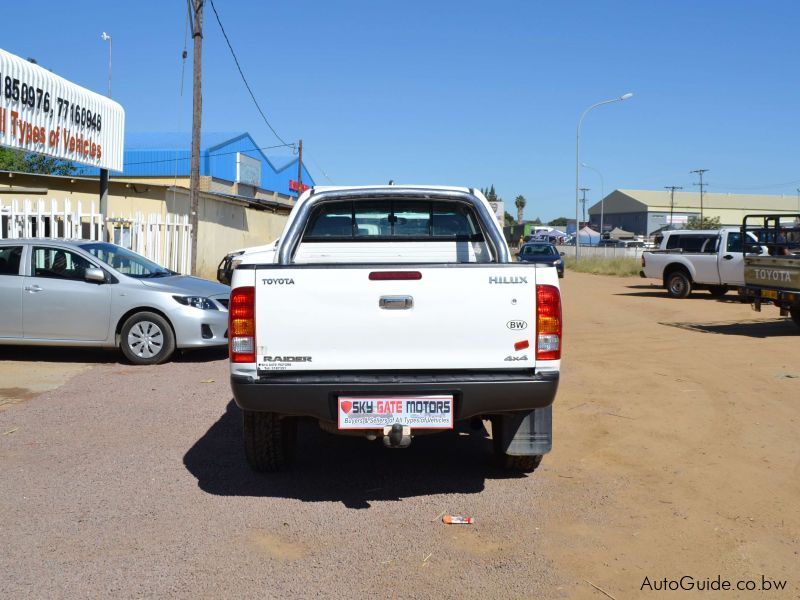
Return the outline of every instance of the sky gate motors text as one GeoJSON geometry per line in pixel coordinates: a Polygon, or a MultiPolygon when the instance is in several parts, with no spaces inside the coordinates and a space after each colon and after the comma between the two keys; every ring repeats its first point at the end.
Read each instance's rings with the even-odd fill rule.
{"type": "Polygon", "coordinates": [[[393,400],[363,401],[353,400],[352,405],[351,414],[396,414],[407,413],[440,414],[444,415],[449,414],[451,410],[451,406],[449,402],[441,400],[393,400]]]}

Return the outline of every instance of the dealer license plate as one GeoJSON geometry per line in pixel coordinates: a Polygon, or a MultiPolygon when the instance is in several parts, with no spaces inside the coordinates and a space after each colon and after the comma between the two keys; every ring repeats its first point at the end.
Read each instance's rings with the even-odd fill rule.
{"type": "Polygon", "coordinates": [[[777,291],[771,290],[762,290],[761,293],[761,297],[764,298],[773,299],[777,299],[778,295],[777,291]]]}
{"type": "Polygon", "coordinates": [[[401,395],[399,396],[357,396],[353,397],[343,396],[338,398],[338,429],[381,429],[398,423],[403,426],[424,429],[453,429],[453,395],[433,395],[415,396],[401,395]]]}

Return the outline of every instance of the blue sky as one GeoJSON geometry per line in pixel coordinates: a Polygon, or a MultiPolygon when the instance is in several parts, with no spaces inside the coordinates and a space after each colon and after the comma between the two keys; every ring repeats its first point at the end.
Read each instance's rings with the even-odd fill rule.
{"type": "MultiPolygon", "coordinates": [[[[526,218],[574,215],[575,126],[580,113],[592,103],[633,91],[632,100],[598,108],[588,116],[583,127],[582,160],[604,173],[606,193],[617,187],[656,189],[675,184],[694,191],[692,169],[708,168],[709,192],[796,194],[800,183],[800,78],[799,3],[722,1],[484,1],[269,1],[214,0],[259,102],[280,134],[289,141],[303,137],[309,167],[318,183],[346,184],[398,182],[494,186],[509,205],[518,193],[527,197],[526,218]]],[[[116,2],[84,0],[80,4],[44,1],[36,5],[37,26],[5,26],[0,47],[24,57],[31,56],[56,73],[101,93],[107,89],[107,47],[99,35],[104,30],[113,35],[113,95],[126,109],[127,131],[189,131],[191,124],[191,40],[183,100],[179,95],[186,12],[183,0],[116,2]]],[[[205,11],[203,128],[209,131],[249,131],[263,147],[278,143],[261,120],[241,82],[208,2],[205,11]]],[[[600,199],[600,180],[594,172],[583,170],[582,181],[592,202],[600,199]]]]}

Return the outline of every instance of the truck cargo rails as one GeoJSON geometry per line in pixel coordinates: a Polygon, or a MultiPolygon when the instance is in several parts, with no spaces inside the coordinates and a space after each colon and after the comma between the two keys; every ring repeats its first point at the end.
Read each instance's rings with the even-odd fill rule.
{"type": "Polygon", "coordinates": [[[755,236],[760,246],[749,248],[744,258],[744,285],[739,292],[749,298],[755,311],[760,311],[762,304],[772,304],[778,307],[781,316],[789,316],[800,327],[800,214],[787,214],[748,215],[744,218],[741,230],[743,235],[755,236]]]}

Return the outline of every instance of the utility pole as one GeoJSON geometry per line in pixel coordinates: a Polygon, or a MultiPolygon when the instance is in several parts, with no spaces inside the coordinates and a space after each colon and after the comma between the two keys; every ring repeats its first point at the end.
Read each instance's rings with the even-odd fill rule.
{"type": "Polygon", "coordinates": [[[670,202],[670,228],[673,224],[674,200],[674,194],[676,190],[680,190],[684,189],[680,186],[665,186],[665,189],[670,190],[670,195],[671,199],[670,202]]]}
{"type": "Polygon", "coordinates": [[[199,193],[200,171],[200,148],[202,104],[202,20],[204,0],[190,0],[193,14],[192,33],[194,47],[193,52],[193,109],[191,155],[190,176],[190,219],[192,231],[191,236],[191,274],[197,274],[197,263],[199,224],[199,193]]]}
{"type": "Polygon", "coordinates": [[[796,188],[798,201],[798,212],[800,212],[800,188],[796,188]]]}
{"type": "Polygon", "coordinates": [[[583,222],[586,222],[586,192],[591,190],[589,189],[591,188],[579,188],[579,189],[582,193],[581,204],[582,202],[582,210],[583,222]]]}
{"type": "Polygon", "coordinates": [[[298,200],[302,192],[302,178],[303,156],[303,142],[300,138],[298,148],[298,200]]]}
{"type": "Polygon", "coordinates": [[[703,228],[704,218],[703,200],[704,198],[704,190],[707,185],[703,181],[703,174],[710,169],[698,169],[689,172],[692,173],[698,173],[701,182],[693,184],[699,186],[700,190],[700,227],[703,228]]]}

